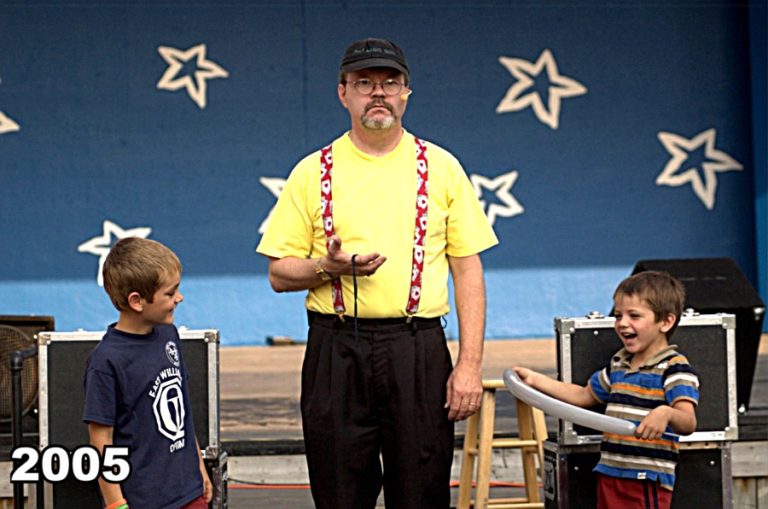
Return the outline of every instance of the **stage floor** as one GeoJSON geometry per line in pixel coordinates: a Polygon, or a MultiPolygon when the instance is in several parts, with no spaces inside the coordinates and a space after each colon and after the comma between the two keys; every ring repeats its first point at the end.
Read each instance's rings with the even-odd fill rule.
{"type": "MultiPolygon", "coordinates": [[[[299,410],[300,372],[304,349],[303,345],[265,347],[221,347],[220,354],[221,430],[223,441],[275,441],[301,439],[301,428],[299,410]]],[[[501,378],[503,370],[514,365],[522,365],[554,374],[556,367],[555,339],[531,339],[527,340],[495,340],[486,342],[483,367],[483,378],[501,378]]],[[[458,343],[451,340],[449,347],[455,359],[458,343]]]]}
{"type": "MultiPolygon", "coordinates": [[[[300,369],[304,350],[303,344],[267,347],[222,347],[220,352],[221,426],[223,448],[230,454],[230,459],[237,456],[286,455],[300,455],[303,451],[299,410],[300,369]]],[[[486,342],[483,369],[483,378],[501,378],[503,370],[514,365],[523,365],[554,375],[556,371],[555,338],[538,339],[496,340],[486,342]]],[[[313,507],[311,496],[307,484],[267,486],[240,482],[249,479],[232,479],[229,486],[229,507],[235,509],[277,506],[283,509],[309,509],[313,507]]],[[[751,395],[750,415],[768,416],[768,335],[762,335],[751,395]]],[[[514,402],[511,395],[501,392],[497,408],[496,430],[513,432],[517,428],[514,416],[514,402]]],[[[497,487],[492,490],[492,497],[519,496],[520,489],[508,487],[497,487]]],[[[450,341],[449,346],[455,359],[458,343],[450,341]]],[[[463,434],[464,424],[457,424],[457,438],[463,434]]],[[[556,425],[552,419],[548,419],[548,426],[552,433],[556,425]]],[[[452,488],[452,500],[456,500],[458,489],[452,488]]]]}
{"type": "MultiPolygon", "coordinates": [[[[221,347],[220,352],[221,433],[223,443],[260,442],[281,442],[301,440],[301,427],[299,411],[300,374],[304,349],[303,345],[264,347],[221,347]]],[[[486,341],[483,368],[483,378],[501,378],[504,369],[517,365],[529,367],[552,375],[556,374],[556,355],[554,338],[539,339],[497,340],[486,341]]],[[[758,362],[753,380],[750,409],[768,409],[768,334],[764,334],[761,339],[758,362]]],[[[458,343],[451,340],[449,347],[455,359],[458,343]]]]}

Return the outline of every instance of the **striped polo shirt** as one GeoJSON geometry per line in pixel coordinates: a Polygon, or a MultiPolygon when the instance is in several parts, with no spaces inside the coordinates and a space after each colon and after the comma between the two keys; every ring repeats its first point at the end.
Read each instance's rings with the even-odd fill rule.
{"type": "MultiPolygon", "coordinates": [[[[589,387],[596,399],[607,406],[605,414],[639,423],[650,411],[661,405],[672,405],[678,401],[687,400],[697,405],[699,397],[699,379],[686,357],[676,351],[676,345],[669,345],[637,370],[630,367],[632,355],[623,348],[613,356],[608,366],[594,373],[589,380],[589,387]]],[[[594,470],[599,473],[618,478],[658,481],[662,488],[673,490],[675,479],[675,468],[678,457],[678,440],[676,436],[663,435],[657,440],[645,440],[632,436],[603,433],[600,460],[594,470]]],[[[665,431],[675,433],[670,426],[665,431]]]]}

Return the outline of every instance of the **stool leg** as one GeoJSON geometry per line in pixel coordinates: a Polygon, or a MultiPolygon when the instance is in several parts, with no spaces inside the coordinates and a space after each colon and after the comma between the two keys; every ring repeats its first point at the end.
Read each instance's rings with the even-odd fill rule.
{"type": "Polygon", "coordinates": [[[484,509],[488,507],[492,446],[494,435],[495,403],[495,389],[484,389],[480,412],[480,424],[477,469],[477,481],[475,493],[475,509],[484,509]]]}
{"type": "Polygon", "coordinates": [[[462,461],[460,475],[459,494],[458,498],[457,509],[469,509],[471,500],[472,490],[475,468],[475,457],[477,453],[479,413],[476,413],[468,418],[462,456],[462,461]]]}
{"type": "Polygon", "coordinates": [[[540,477],[543,484],[545,477],[545,470],[543,450],[543,443],[548,439],[548,434],[546,426],[545,415],[539,408],[532,408],[534,435],[538,443],[538,457],[540,477]]]}
{"type": "MultiPolygon", "coordinates": [[[[540,502],[536,468],[536,458],[538,455],[538,448],[525,447],[521,449],[526,495],[528,502],[540,502]]],[[[517,399],[516,404],[519,436],[521,440],[530,440],[534,438],[532,407],[517,399]]]]}

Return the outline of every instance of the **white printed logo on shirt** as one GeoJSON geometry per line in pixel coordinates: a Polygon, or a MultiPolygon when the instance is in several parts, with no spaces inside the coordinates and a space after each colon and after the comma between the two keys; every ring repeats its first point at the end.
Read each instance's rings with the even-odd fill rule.
{"type": "Polygon", "coordinates": [[[177,346],[173,341],[168,341],[165,346],[165,350],[167,357],[172,364],[177,367],[181,366],[180,365],[179,354],[177,346]]]}
{"type": "MultiPolygon", "coordinates": [[[[169,447],[171,452],[184,447],[185,428],[184,423],[185,413],[180,373],[176,369],[174,375],[161,382],[150,394],[154,396],[153,408],[159,432],[174,443],[169,447]]],[[[164,373],[170,370],[164,370],[164,373]]]]}

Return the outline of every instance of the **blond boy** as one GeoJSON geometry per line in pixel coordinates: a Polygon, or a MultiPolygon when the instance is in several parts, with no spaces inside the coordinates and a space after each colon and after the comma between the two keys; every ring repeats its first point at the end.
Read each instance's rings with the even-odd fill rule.
{"type": "Polygon", "coordinates": [[[118,321],[111,325],[101,341],[91,353],[86,363],[84,420],[88,425],[91,444],[103,455],[106,448],[114,446],[127,447],[131,471],[127,479],[118,484],[99,478],[99,485],[105,506],[109,509],[127,509],[131,507],[145,509],[206,509],[212,496],[212,488],[195,435],[187,383],[188,374],[183,360],[178,332],[173,324],[174,309],[184,299],[179,290],[182,268],[177,256],[164,245],[148,239],[127,238],[115,243],[103,267],[104,287],[119,313],[118,321]]]}

